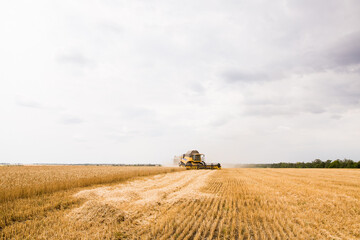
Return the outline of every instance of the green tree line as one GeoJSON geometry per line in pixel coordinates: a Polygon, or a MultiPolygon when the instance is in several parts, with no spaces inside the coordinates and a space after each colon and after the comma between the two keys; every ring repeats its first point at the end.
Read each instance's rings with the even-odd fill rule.
{"type": "Polygon", "coordinates": [[[357,162],[350,159],[346,159],[340,160],[341,159],[323,161],[319,159],[316,159],[311,162],[299,162],[293,163],[285,162],[266,164],[251,164],[245,165],[245,167],[262,168],[360,168],[360,161],[357,162]]]}

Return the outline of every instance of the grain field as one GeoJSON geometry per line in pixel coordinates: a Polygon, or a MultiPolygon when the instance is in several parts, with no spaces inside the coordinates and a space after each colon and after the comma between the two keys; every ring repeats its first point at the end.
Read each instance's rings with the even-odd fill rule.
{"type": "Polygon", "coordinates": [[[155,175],[115,185],[104,185],[67,192],[63,197],[74,202],[70,207],[57,209],[46,214],[24,221],[14,222],[1,230],[2,238],[67,239],[360,239],[360,171],[341,169],[225,169],[217,171],[206,170],[198,171],[194,170],[155,175]]]}
{"type": "Polygon", "coordinates": [[[76,166],[63,165],[53,166],[33,166],[4,166],[0,167],[0,202],[12,200],[19,198],[29,197],[78,187],[84,187],[96,184],[118,182],[130,179],[135,177],[146,176],[167,172],[180,171],[176,168],[152,167],[137,167],[101,166],[86,166],[82,165],[76,166]]]}

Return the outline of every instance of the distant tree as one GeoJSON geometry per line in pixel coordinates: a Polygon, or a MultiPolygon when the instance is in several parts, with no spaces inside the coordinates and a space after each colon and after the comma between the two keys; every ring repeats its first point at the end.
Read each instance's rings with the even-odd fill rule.
{"type": "Polygon", "coordinates": [[[324,163],[319,159],[315,159],[312,163],[313,167],[316,168],[324,168],[325,164],[326,163],[324,163]]]}
{"type": "Polygon", "coordinates": [[[312,168],[313,166],[311,162],[307,162],[306,164],[305,162],[305,167],[308,168],[312,168]]]}
{"type": "Polygon", "coordinates": [[[331,164],[332,160],[327,160],[325,163],[325,168],[329,168],[330,164],[331,164]]]}
{"type": "Polygon", "coordinates": [[[347,168],[354,168],[355,166],[354,161],[349,159],[344,159],[344,167],[347,168]]]}
{"type": "Polygon", "coordinates": [[[341,166],[340,160],[338,159],[333,161],[332,161],[330,165],[329,164],[329,168],[340,168],[341,166]]]}
{"type": "Polygon", "coordinates": [[[303,164],[304,163],[298,162],[295,164],[296,169],[297,168],[302,168],[303,164]]]}
{"type": "Polygon", "coordinates": [[[356,165],[356,168],[360,168],[360,161],[358,161],[356,165]]]}
{"type": "Polygon", "coordinates": [[[244,165],[244,166],[252,168],[360,168],[360,161],[357,162],[350,159],[345,159],[343,160],[337,159],[333,161],[331,160],[323,161],[319,159],[316,159],[311,162],[298,162],[294,163],[284,162],[268,164],[252,164],[244,165]]]}

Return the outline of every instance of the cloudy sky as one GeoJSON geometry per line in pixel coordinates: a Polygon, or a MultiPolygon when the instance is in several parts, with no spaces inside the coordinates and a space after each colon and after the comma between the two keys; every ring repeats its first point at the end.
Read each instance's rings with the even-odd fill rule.
{"type": "Polygon", "coordinates": [[[360,161],[360,2],[356,0],[312,0],[292,1],[185,0],[77,1],[1,1],[0,9],[0,162],[23,163],[170,163],[174,155],[179,155],[191,149],[197,149],[206,154],[208,161],[227,163],[250,163],[311,161],[316,158],[324,159],[349,158],[360,161]]]}

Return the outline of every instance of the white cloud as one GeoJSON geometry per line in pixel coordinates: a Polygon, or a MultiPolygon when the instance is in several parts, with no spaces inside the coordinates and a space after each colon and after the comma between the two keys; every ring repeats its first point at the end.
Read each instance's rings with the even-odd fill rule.
{"type": "Polygon", "coordinates": [[[360,153],[356,144],[359,137],[360,85],[359,38],[360,6],[357,1],[271,1],[192,1],[172,2],[164,1],[148,2],[140,1],[59,1],[5,2],[0,4],[0,28],[2,32],[0,43],[0,81],[1,132],[0,143],[3,147],[0,158],[10,162],[135,162],[170,162],[173,155],[195,148],[207,154],[209,160],[229,162],[304,161],[320,158],[360,158],[360,153]]]}

